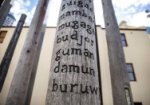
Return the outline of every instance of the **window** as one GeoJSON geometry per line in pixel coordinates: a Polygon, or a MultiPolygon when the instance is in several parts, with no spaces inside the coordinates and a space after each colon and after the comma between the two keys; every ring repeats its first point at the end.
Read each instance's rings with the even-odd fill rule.
{"type": "Polygon", "coordinates": [[[0,43],[3,43],[5,37],[7,33],[7,31],[0,31],[0,43]]]}
{"type": "Polygon", "coordinates": [[[134,102],[134,105],[142,105],[142,103],[140,102],[134,102]]]}
{"type": "Polygon", "coordinates": [[[127,68],[128,76],[130,81],[136,81],[136,79],[134,71],[133,64],[132,63],[128,63],[126,64],[127,68]]]}
{"type": "Polygon", "coordinates": [[[127,46],[127,41],[126,40],[125,33],[121,33],[121,38],[122,46],[125,47],[127,46]]]}
{"type": "Polygon", "coordinates": [[[130,88],[125,88],[125,94],[127,102],[127,105],[132,105],[130,92],[129,89],[130,88]]]}

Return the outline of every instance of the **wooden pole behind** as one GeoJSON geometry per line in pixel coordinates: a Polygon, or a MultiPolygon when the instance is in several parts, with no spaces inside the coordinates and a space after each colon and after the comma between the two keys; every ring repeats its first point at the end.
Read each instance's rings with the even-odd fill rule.
{"type": "Polygon", "coordinates": [[[114,105],[133,105],[132,95],[131,92],[130,85],[127,73],[127,69],[126,67],[124,54],[123,49],[121,42],[120,34],[118,25],[116,19],[114,11],[111,0],[102,0],[103,8],[104,17],[106,30],[106,36],[108,47],[109,62],[110,66],[110,71],[112,86],[113,97],[114,105]],[[130,93],[129,92],[129,97],[126,97],[126,94],[125,89],[128,89],[130,93]],[[129,99],[128,101],[127,103],[127,99],[129,99]]]}
{"type": "Polygon", "coordinates": [[[7,49],[0,65],[0,91],[1,91],[6,77],[9,67],[10,63],[14,53],[18,40],[20,36],[20,34],[22,30],[24,22],[25,22],[26,16],[25,14],[22,14],[16,28],[14,32],[14,34],[13,34],[7,49]]]}
{"type": "Polygon", "coordinates": [[[28,91],[30,84],[31,75],[33,70],[37,65],[38,64],[34,62],[37,56],[40,56],[36,54],[38,53],[39,54],[37,50],[39,45],[40,40],[39,42],[38,40],[41,34],[40,33],[43,23],[43,22],[47,8],[47,7],[49,0],[39,0],[39,2],[36,9],[34,16],[31,23],[27,37],[23,48],[21,53],[17,67],[14,74],[12,82],[10,88],[6,103],[6,105],[25,105],[25,103],[27,96],[28,91]]]}

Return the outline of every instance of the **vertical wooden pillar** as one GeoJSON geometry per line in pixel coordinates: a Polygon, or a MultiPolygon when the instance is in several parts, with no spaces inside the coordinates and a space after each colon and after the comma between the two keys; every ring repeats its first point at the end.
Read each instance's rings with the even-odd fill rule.
{"type": "Polygon", "coordinates": [[[51,68],[50,72],[50,76],[47,94],[46,105],[101,105],[100,96],[99,86],[98,75],[98,70],[96,49],[95,30],[94,9],[93,4],[93,0],[62,0],[61,8],[60,10],[58,24],[56,34],[54,47],[53,51],[51,68]]]}
{"type": "Polygon", "coordinates": [[[18,23],[14,33],[11,39],[7,49],[0,65],[0,92],[3,86],[4,82],[4,81],[6,77],[7,72],[9,68],[10,63],[16,47],[16,45],[20,36],[21,31],[23,27],[24,21],[25,23],[26,15],[24,14],[22,14],[20,19],[18,23]]]}
{"type": "Polygon", "coordinates": [[[7,16],[12,5],[10,3],[11,0],[5,0],[1,6],[0,9],[0,28],[1,28],[5,20],[5,19],[7,16]]]}
{"type": "Polygon", "coordinates": [[[40,39],[42,34],[39,34],[42,32],[40,32],[43,25],[43,22],[45,15],[49,0],[39,0],[39,2],[36,9],[34,16],[31,23],[27,37],[23,48],[21,53],[17,67],[14,74],[12,82],[10,88],[6,103],[6,105],[25,105],[27,97],[28,91],[32,85],[30,84],[33,78],[31,78],[32,73],[35,68],[36,70],[37,64],[38,63],[34,61],[36,60],[34,59],[39,60],[35,57],[39,56],[39,51],[37,51],[41,45],[39,45],[40,42],[39,37],[40,39]]]}
{"type": "Polygon", "coordinates": [[[110,70],[112,86],[113,97],[114,105],[133,105],[132,96],[130,88],[130,86],[126,68],[125,59],[123,49],[121,42],[120,34],[115,15],[111,0],[102,0],[103,8],[104,17],[106,30],[106,37],[108,45],[108,52],[109,58],[110,70]],[[129,98],[127,95],[126,90],[127,88],[130,92],[129,95],[130,93],[129,98]]]}
{"type": "Polygon", "coordinates": [[[45,32],[46,28],[46,26],[44,23],[43,25],[39,34],[40,34],[40,35],[37,40],[38,44],[39,44],[36,50],[36,56],[35,54],[34,64],[31,75],[30,82],[28,88],[29,86],[27,95],[25,105],[30,105],[32,94],[33,89],[36,75],[37,70],[37,66],[38,62],[40,56],[39,56],[41,52],[41,49],[42,45],[45,32]]]}

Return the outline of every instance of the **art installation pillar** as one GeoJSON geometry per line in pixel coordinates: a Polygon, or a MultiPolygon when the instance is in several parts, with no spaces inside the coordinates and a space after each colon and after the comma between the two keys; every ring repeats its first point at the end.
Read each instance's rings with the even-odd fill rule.
{"type": "Polygon", "coordinates": [[[57,29],[56,34],[53,52],[52,58],[52,62],[51,66],[49,83],[48,88],[46,101],[46,105],[101,105],[100,97],[101,97],[100,93],[99,88],[98,69],[97,60],[98,59],[97,55],[96,44],[95,20],[94,13],[93,0],[62,0],[61,8],[60,10],[57,29]]]}
{"type": "Polygon", "coordinates": [[[112,85],[113,99],[114,105],[133,105],[132,95],[129,81],[127,72],[127,68],[126,67],[124,54],[123,47],[121,42],[121,38],[120,34],[119,29],[115,15],[113,7],[112,2],[111,0],[102,0],[103,8],[104,17],[105,23],[106,32],[106,36],[108,47],[109,64],[110,66],[110,73],[112,85]]]}
{"type": "Polygon", "coordinates": [[[12,81],[8,95],[6,102],[6,105],[27,105],[24,103],[31,103],[25,101],[30,101],[27,96],[31,97],[30,96],[29,91],[31,92],[33,85],[32,85],[34,82],[34,78],[32,78],[36,76],[31,77],[32,75],[32,74],[36,73],[35,69],[36,69],[38,63],[38,59],[40,54],[40,47],[42,43],[41,44],[42,35],[44,38],[44,34],[41,34],[41,31],[43,31],[43,21],[44,21],[47,8],[49,1],[50,0],[39,0],[37,7],[28,32],[27,37],[25,41],[24,46],[21,53],[18,64],[17,65],[12,81]]]}

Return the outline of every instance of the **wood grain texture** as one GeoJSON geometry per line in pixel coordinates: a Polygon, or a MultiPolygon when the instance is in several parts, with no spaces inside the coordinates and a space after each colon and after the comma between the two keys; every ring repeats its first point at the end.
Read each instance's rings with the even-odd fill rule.
{"type": "Polygon", "coordinates": [[[133,103],[131,91],[128,77],[127,73],[127,69],[126,67],[124,53],[123,48],[121,42],[120,34],[118,25],[116,19],[114,11],[111,0],[102,0],[103,8],[104,17],[106,30],[106,36],[108,47],[109,62],[110,66],[110,71],[112,86],[113,97],[114,105],[133,105],[133,103]],[[130,91],[131,99],[131,103],[127,103],[127,101],[125,93],[125,88],[128,88],[130,91]]]}
{"type": "Polygon", "coordinates": [[[41,45],[42,44],[40,39],[43,35],[41,32],[45,15],[47,7],[49,0],[39,0],[39,2],[36,9],[34,16],[31,23],[27,37],[23,48],[21,53],[17,67],[14,74],[10,88],[6,102],[6,105],[25,105],[25,102],[27,97],[28,89],[30,89],[30,86],[33,86],[29,83],[34,83],[29,79],[33,79],[33,77],[31,78],[33,70],[35,73],[34,69],[36,69],[37,65],[38,62],[35,62],[35,60],[38,60],[37,57],[40,54],[39,51],[38,51],[41,45]]]}
{"type": "Polygon", "coordinates": [[[98,73],[96,45],[95,34],[95,22],[93,6],[93,0],[62,0],[61,8],[60,10],[57,28],[54,46],[52,58],[52,64],[50,71],[50,75],[48,88],[46,101],[46,105],[101,105],[99,88],[98,73]]]}

